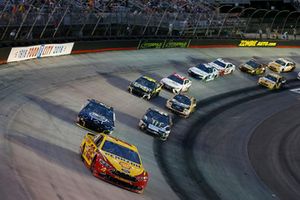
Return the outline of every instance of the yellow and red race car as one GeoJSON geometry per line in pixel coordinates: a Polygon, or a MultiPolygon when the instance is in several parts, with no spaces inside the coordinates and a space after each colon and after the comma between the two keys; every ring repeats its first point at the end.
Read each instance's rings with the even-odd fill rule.
{"type": "Polygon", "coordinates": [[[148,179],[148,173],[144,168],[137,149],[134,145],[129,144],[121,140],[107,135],[102,133],[98,134],[87,133],[81,143],[80,148],[80,153],[83,160],[86,166],[91,169],[93,175],[101,179],[136,193],[142,193],[147,185],[148,179]]]}

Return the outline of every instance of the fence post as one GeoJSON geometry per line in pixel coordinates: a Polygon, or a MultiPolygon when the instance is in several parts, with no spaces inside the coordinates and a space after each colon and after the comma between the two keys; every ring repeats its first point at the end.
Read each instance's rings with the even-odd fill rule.
{"type": "Polygon", "coordinates": [[[93,29],[92,34],[91,32],[91,36],[94,36],[94,34],[99,24],[101,19],[102,19],[102,15],[100,14],[99,14],[97,22],[93,29]]]}
{"type": "Polygon", "coordinates": [[[22,28],[22,27],[25,22],[30,11],[32,7],[32,4],[30,4],[29,8],[24,18],[21,23],[19,28],[16,34],[14,39],[16,40],[22,28]]]}
{"type": "Polygon", "coordinates": [[[52,37],[54,38],[60,26],[63,21],[63,20],[69,9],[69,4],[65,11],[62,17],[63,18],[61,18],[59,23],[55,29],[55,32],[54,32],[52,37]]]}
{"type": "Polygon", "coordinates": [[[242,15],[242,13],[243,15],[245,11],[250,10],[256,10],[256,8],[250,7],[251,8],[246,8],[242,10],[240,14],[238,16],[238,22],[235,24],[234,29],[235,30],[237,26],[239,30],[240,29],[239,24],[240,26],[240,18],[242,15]]]}
{"type": "Polygon", "coordinates": [[[166,9],[163,14],[159,23],[155,32],[155,34],[156,36],[158,32],[161,24],[165,15],[167,11],[167,9],[166,9]]]}
{"type": "Polygon", "coordinates": [[[295,13],[300,13],[299,11],[293,11],[289,13],[286,18],[284,22],[282,27],[281,34],[283,34],[286,23],[290,15],[294,14],[295,13]]]}
{"type": "Polygon", "coordinates": [[[236,6],[232,8],[227,12],[222,24],[220,28],[218,34],[218,38],[220,36],[221,32],[226,21],[231,11],[232,11],[237,8],[242,8],[240,6],[236,6]]]}
{"type": "Polygon", "coordinates": [[[35,25],[37,21],[39,16],[40,16],[43,9],[45,5],[44,3],[43,5],[39,12],[37,17],[35,17],[35,19],[26,37],[26,39],[28,39],[31,33],[32,32],[35,25]]]}
{"type": "Polygon", "coordinates": [[[278,15],[281,15],[279,14],[286,12],[290,12],[287,10],[283,10],[279,12],[275,15],[275,16],[273,20],[271,25],[270,30],[272,30],[274,23],[278,15]]]}
{"type": "Polygon", "coordinates": [[[143,37],[145,33],[152,18],[153,14],[154,13],[152,13],[149,18],[149,20],[148,20],[144,29],[142,33],[143,37]]]}
{"type": "Polygon", "coordinates": [[[247,22],[246,27],[244,33],[246,33],[250,22],[253,16],[257,13],[261,11],[269,11],[266,9],[259,9],[255,11],[251,14],[251,15],[247,22]]]}

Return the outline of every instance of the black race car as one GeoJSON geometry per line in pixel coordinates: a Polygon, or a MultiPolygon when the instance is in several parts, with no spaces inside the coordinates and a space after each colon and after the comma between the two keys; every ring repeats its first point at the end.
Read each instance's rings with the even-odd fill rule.
{"type": "Polygon", "coordinates": [[[114,121],[115,123],[115,114],[113,108],[106,105],[94,99],[89,99],[85,106],[82,109],[79,113],[77,117],[76,123],[80,126],[99,133],[102,132],[109,134],[114,130],[115,126],[114,121]]]}
{"type": "Polygon", "coordinates": [[[172,120],[170,115],[161,111],[157,110],[158,109],[149,108],[146,112],[142,119],[140,120],[139,125],[140,129],[143,130],[144,130],[160,137],[160,139],[165,140],[167,139],[170,133],[172,124],[172,120]]]}
{"type": "Polygon", "coordinates": [[[149,100],[153,97],[158,96],[162,88],[162,84],[161,84],[154,79],[151,78],[147,76],[141,76],[136,80],[130,83],[129,88],[128,86],[128,91],[133,94],[146,99],[149,100]]]}

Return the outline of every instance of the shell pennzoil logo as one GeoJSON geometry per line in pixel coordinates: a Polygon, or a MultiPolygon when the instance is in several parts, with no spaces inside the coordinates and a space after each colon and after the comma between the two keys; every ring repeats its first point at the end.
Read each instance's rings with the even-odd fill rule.
{"type": "Polygon", "coordinates": [[[277,43],[275,42],[266,41],[250,40],[241,40],[239,44],[237,45],[240,47],[276,47],[277,45],[277,43]]]}
{"type": "Polygon", "coordinates": [[[123,161],[119,162],[120,166],[123,168],[128,170],[131,169],[131,165],[129,163],[125,162],[121,162],[123,161]]]}

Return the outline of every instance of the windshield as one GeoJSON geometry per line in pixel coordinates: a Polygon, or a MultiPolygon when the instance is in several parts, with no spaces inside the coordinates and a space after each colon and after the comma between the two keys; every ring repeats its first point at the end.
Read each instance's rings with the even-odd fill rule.
{"type": "Polygon", "coordinates": [[[272,81],[276,82],[277,80],[277,78],[271,75],[267,75],[266,78],[272,81]]]}
{"type": "Polygon", "coordinates": [[[274,62],[283,66],[285,66],[286,63],[284,61],[280,60],[277,60],[274,62]]]}
{"type": "Polygon", "coordinates": [[[168,78],[180,84],[183,84],[183,79],[180,78],[173,74],[168,77],[168,78]]]}
{"type": "Polygon", "coordinates": [[[112,122],[114,117],[114,113],[113,110],[106,107],[98,103],[94,102],[89,102],[85,108],[84,109],[85,112],[92,113],[96,116],[94,117],[101,116],[103,119],[103,117],[112,122]]]}
{"type": "Polygon", "coordinates": [[[197,68],[207,73],[212,73],[213,71],[211,67],[208,67],[203,64],[198,64],[200,65],[196,66],[197,68]]]}
{"type": "Polygon", "coordinates": [[[173,98],[176,100],[181,103],[185,104],[186,105],[191,105],[191,101],[187,96],[181,95],[177,95],[173,98]]]}
{"type": "Polygon", "coordinates": [[[143,77],[141,77],[135,81],[141,85],[153,90],[154,88],[155,90],[156,83],[147,79],[143,77]]]}
{"type": "Polygon", "coordinates": [[[146,115],[147,117],[157,121],[166,125],[168,125],[169,124],[170,120],[169,116],[168,116],[161,114],[157,111],[153,110],[149,110],[146,115]]]}
{"type": "Polygon", "coordinates": [[[257,68],[261,65],[259,64],[253,60],[251,60],[245,63],[247,64],[253,68],[257,68]]]}
{"type": "Polygon", "coordinates": [[[212,62],[222,67],[223,68],[225,68],[226,64],[218,60],[214,60],[216,61],[212,62]]]}
{"type": "Polygon", "coordinates": [[[141,164],[140,159],[137,153],[138,152],[136,152],[125,147],[110,141],[108,141],[106,140],[102,148],[102,150],[112,154],[120,157],[138,164],[141,164]]]}

